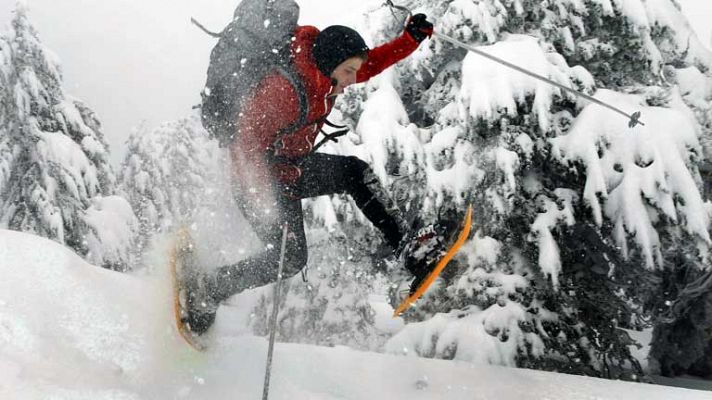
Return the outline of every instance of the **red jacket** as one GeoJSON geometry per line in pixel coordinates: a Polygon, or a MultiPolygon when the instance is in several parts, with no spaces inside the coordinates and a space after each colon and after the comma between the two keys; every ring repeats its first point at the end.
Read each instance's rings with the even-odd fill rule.
{"type": "MultiPolygon", "coordinates": [[[[251,100],[243,107],[240,119],[239,133],[230,148],[235,172],[244,177],[245,173],[250,173],[252,182],[276,178],[283,183],[289,184],[297,181],[302,173],[296,166],[287,163],[270,165],[266,158],[270,153],[277,139],[278,132],[296,121],[299,117],[299,100],[294,88],[285,77],[278,73],[273,73],[265,77],[258,86],[251,100]]],[[[292,46],[296,70],[303,81],[307,99],[308,109],[307,121],[316,121],[330,113],[334,104],[335,97],[328,97],[332,90],[331,78],[324,75],[318,68],[312,56],[312,47],[320,31],[314,26],[299,26],[294,34],[296,38],[292,46]]],[[[409,55],[417,49],[419,43],[406,32],[401,36],[368,52],[368,59],[357,73],[357,82],[364,82],[409,55]]],[[[298,159],[309,154],[323,124],[321,121],[302,128],[291,134],[285,135],[280,139],[278,156],[288,159],[298,159]]]]}

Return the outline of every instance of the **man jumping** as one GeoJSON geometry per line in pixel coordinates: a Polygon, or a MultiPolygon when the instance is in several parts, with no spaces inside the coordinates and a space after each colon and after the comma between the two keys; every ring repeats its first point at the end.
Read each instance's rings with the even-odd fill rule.
{"type": "MultiPolygon", "coordinates": [[[[197,275],[188,285],[188,324],[193,334],[202,334],[213,324],[219,303],[244,290],[268,284],[277,280],[283,225],[288,224],[283,270],[284,277],[294,276],[306,266],[308,256],[301,199],[340,193],[349,194],[362,212],[380,232],[397,257],[409,243],[421,243],[427,239],[410,233],[410,228],[395,204],[368,164],[357,157],[330,155],[313,152],[315,140],[333,107],[336,97],[352,84],[364,82],[413,53],[424,39],[433,35],[433,26],[423,14],[416,14],[409,20],[401,37],[369,50],[362,37],[354,30],[343,26],[331,26],[321,31],[312,26],[298,26],[291,47],[291,54],[301,85],[295,85],[281,73],[268,74],[258,85],[247,104],[242,108],[238,126],[239,134],[229,148],[235,197],[242,213],[265,247],[263,251],[238,263],[222,267],[214,274],[197,275]],[[300,119],[300,97],[306,99],[308,124],[288,134],[279,134],[300,119]],[[296,87],[303,87],[303,93],[298,93],[296,87]]],[[[420,280],[426,275],[431,265],[405,265],[420,280]]]]}

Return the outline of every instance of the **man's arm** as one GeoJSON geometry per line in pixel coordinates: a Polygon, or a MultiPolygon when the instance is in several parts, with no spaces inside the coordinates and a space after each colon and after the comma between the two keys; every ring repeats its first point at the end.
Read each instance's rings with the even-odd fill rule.
{"type": "Polygon", "coordinates": [[[368,55],[368,59],[357,73],[357,82],[363,82],[378,74],[392,65],[412,54],[426,37],[432,36],[433,32],[433,25],[424,14],[416,14],[410,18],[404,32],[400,37],[390,42],[369,51],[368,55]]]}
{"type": "Polygon", "coordinates": [[[411,54],[418,48],[419,44],[409,33],[404,32],[401,36],[387,43],[372,49],[368,53],[368,60],[362,65],[357,74],[357,82],[364,82],[377,75],[389,67],[405,58],[411,54]]]}

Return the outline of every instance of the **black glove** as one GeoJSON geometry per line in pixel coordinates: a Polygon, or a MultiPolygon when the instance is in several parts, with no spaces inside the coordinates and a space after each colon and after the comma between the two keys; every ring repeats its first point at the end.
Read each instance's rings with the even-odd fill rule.
{"type": "Polygon", "coordinates": [[[412,16],[408,21],[405,29],[408,34],[420,44],[426,37],[431,37],[433,33],[434,27],[432,23],[428,21],[425,14],[420,13],[412,16]]]}

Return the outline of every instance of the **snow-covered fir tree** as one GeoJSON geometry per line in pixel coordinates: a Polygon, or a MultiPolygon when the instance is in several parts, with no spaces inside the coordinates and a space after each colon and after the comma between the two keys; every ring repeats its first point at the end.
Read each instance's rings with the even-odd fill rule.
{"type": "MultiPolygon", "coordinates": [[[[625,118],[437,39],[429,42],[407,61],[359,89],[349,91],[339,103],[343,119],[356,125],[355,132],[324,151],[357,155],[369,161],[379,175],[392,189],[412,219],[434,220],[443,209],[463,209],[470,201],[475,207],[475,233],[433,292],[405,318],[412,322],[386,346],[388,350],[437,357],[560,370],[611,377],[634,378],[641,372],[629,351],[632,341],[624,329],[641,329],[652,316],[657,328],[652,355],[664,374],[684,371],[686,366],[669,368],[684,357],[704,365],[705,330],[712,326],[705,313],[710,282],[705,275],[710,262],[710,221],[712,207],[703,190],[709,183],[709,114],[712,54],[701,45],[673,1],[552,0],[548,1],[462,0],[431,2],[413,0],[400,3],[437,21],[435,30],[630,112],[641,111],[644,125],[629,129],[625,118]],[[685,334],[697,337],[682,356],[674,352],[685,345],[685,334]]],[[[401,29],[388,8],[368,14],[372,43],[382,43],[401,29]]],[[[323,203],[307,205],[356,226],[365,220],[343,197],[335,196],[327,213],[323,203]]]]}
{"type": "Polygon", "coordinates": [[[98,119],[93,111],[84,103],[67,95],[62,88],[62,77],[58,58],[40,42],[37,32],[29,21],[26,7],[19,3],[12,20],[10,32],[0,36],[0,227],[35,233],[67,245],[94,264],[120,270],[129,269],[137,224],[130,206],[124,199],[115,195],[115,176],[109,164],[108,148],[98,119]]]}
{"type": "Polygon", "coordinates": [[[171,232],[181,226],[193,224],[200,211],[206,208],[215,208],[217,194],[212,186],[217,172],[217,145],[209,141],[197,115],[175,121],[164,123],[152,130],[142,125],[133,132],[128,141],[127,153],[123,162],[119,178],[121,190],[132,206],[140,222],[140,239],[139,251],[143,252],[147,244],[154,234],[162,232],[171,232]]]}

